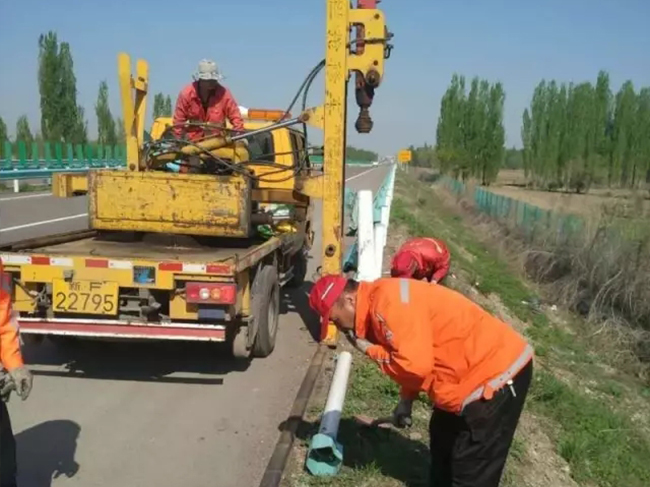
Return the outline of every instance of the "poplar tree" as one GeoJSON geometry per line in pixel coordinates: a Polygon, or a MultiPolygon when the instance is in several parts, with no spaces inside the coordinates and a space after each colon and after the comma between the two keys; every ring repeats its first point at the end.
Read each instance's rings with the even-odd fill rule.
{"type": "Polygon", "coordinates": [[[77,103],[77,96],[76,81],[72,56],[69,44],[65,42],[59,43],[56,33],[51,31],[39,37],[39,68],[38,72],[41,114],[41,135],[48,141],[58,142],[83,143],[87,141],[87,126],[84,116],[84,111],[77,103]]]}
{"type": "Polygon", "coordinates": [[[172,103],[171,98],[169,95],[165,98],[164,107],[164,111],[163,109],[164,116],[168,117],[172,117],[172,103]]]}
{"type": "Polygon", "coordinates": [[[111,113],[108,100],[108,87],[105,80],[100,83],[97,101],[95,107],[95,112],[97,117],[98,133],[97,143],[104,145],[115,145],[117,141],[117,138],[115,122],[111,113]]]}
{"type": "Polygon", "coordinates": [[[24,114],[23,116],[19,117],[16,124],[16,142],[23,142],[29,147],[34,141],[34,137],[32,134],[29,123],[27,118],[24,114]]]}

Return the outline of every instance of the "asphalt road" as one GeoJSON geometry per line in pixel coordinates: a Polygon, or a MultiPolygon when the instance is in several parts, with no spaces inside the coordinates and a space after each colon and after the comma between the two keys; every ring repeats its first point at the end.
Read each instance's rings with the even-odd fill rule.
{"type": "MultiPolygon", "coordinates": [[[[316,346],[305,324],[313,327],[317,321],[308,309],[306,292],[304,288],[285,295],[275,351],[265,359],[255,359],[245,367],[237,367],[234,362],[223,357],[221,348],[210,344],[90,343],[83,349],[72,352],[55,347],[50,341],[24,347],[25,358],[35,374],[34,389],[26,403],[13,396],[9,408],[18,447],[19,483],[22,487],[74,486],[95,487],[122,486],[257,487],[278,437],[280,425],[286,418],[316,346]]],[[[85,198],[61,200],[44,195],[0,196],[0,240],[5,242],[83,228],[87,227],[85,198]]],[[[377,168],[349,168],[346,175],[348,187],[377,190],[389,168],[381,165],[377,168]]],[[[317,237],[308,274],[313,275],[320,259],[321,243],[317,237]]]]}

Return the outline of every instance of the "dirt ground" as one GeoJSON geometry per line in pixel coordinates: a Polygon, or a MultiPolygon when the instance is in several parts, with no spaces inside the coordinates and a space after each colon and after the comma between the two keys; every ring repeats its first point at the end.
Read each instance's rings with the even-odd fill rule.
{"type": "Polygon", "coordinates": [[[634,192],[630,190],[624,189],[592,188],[587,194],[581,194],[532,190],[523,187],[526,181],[523,170],[500,170],[495,186],[490,186],[489,190],[496,194],[502,195],[525,202],[546,209],[558,212],[578,214],[585,216],[597,215],[605,211],[621,216],[650,216],[650,198],[647,191],[634,192]]]}

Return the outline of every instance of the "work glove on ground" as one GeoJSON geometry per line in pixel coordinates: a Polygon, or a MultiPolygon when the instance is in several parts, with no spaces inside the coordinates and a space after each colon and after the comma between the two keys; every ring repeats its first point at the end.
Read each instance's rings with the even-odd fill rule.
{"type": "Polygon", "coordinates": [[[410,427],[412,423],[412,401],[405,399],[401,399],[396,407],[393,412],[393,424],[399,428],[410,427]]]}
{"type": "Polygon", "coordinates": [[[24,366],[21,366],[16,368],[9,371],[9,374],[15,387],[16,392],[21,399],[24,400],[28,397],[31,391],[32,387],[33,377],[30,371],[24,366]]]}

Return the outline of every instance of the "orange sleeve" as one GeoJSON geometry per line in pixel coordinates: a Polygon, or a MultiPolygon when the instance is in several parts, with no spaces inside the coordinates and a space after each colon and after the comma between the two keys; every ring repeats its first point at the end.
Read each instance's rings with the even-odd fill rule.
{"type": "Polygon", "coordinates": [[[5,369],[11,370],[24,365],[20,349],[18,329],[18,323],[12,311],[10,296],[4,292],[0,292],[0,362],[5,369]]]}
{"type": "Polygon", "coordinates": [[[400,397],[407,399],[415,399],[421,391],[427,390],[434,368],[433,341],[433,328],[429,322],[426,308],[400,296],[399,290],[394,290],[398,295],[392,296],[393,288],[379,290],[374,304],[371,310],[373,321],[379,329],[383,328],[385,336],[390,345],[386,347],[378,345],[369,348],[366,353],[372,358],[376,360],[381,370],[392,378],[401,386],[400,397]]]}
{"type": "Polygon", "coordinates": [[[239,107],[232,94],[228,89],[225,95],[224,104],[225,112],[229,120],[233,126],[233,129],[240,132],[244,132],[244,126],[242,117],[240,112],[239,107]]]}

